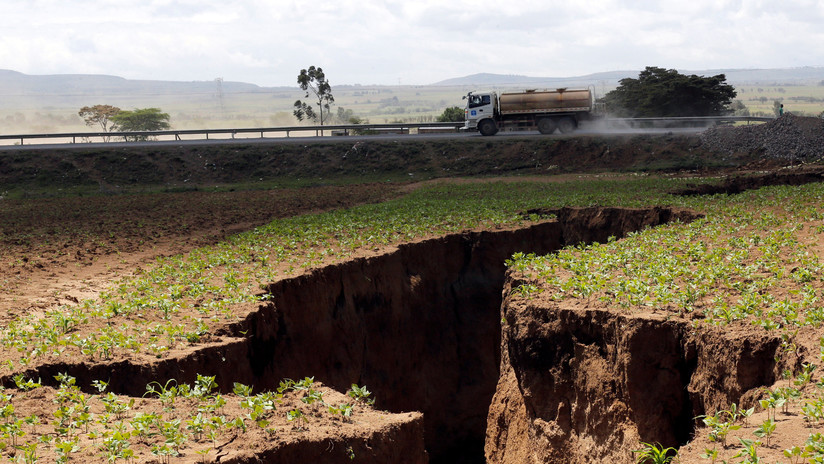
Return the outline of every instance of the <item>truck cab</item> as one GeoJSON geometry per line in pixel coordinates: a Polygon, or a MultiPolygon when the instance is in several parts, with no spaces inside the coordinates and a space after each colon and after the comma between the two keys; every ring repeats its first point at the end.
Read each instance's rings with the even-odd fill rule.
{"type": "Polygon", "coordinates": [[[497,96],[495,92],[485,93],[476,93],[470,92],[464,98],[467,102],[465,110],[465,124],[462,130],[478,130],[483,135],[493,135],[498,132],[498,127],[495,118],[497,107],[497,96]]]}

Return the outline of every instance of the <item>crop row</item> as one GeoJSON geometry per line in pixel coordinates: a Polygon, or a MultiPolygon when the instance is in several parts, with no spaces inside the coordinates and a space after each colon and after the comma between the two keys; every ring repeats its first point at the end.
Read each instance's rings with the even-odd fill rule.
{"type": "Polygon", "coordinates": [[[824,234],[824,188],[820,183],[801,187],[770,187],[732,197],[722,195],[706,200],[683,200],[681,204],[706,211],[707,217],[688,224],[674,223],[632,234],[620,241],[571,247],[547,256],[516,254],[508,263],[511,269],[522,272],[526,282],[517,290],[525,295],[543,292],[554,300],[580,299],[629,311],[659,310],[681,315],[697,315],[707,323],[721,325],[744,320],[769,330],[781,329],[792,330],[804,326],[819,327],[824,320],[824,310],[821,274],[824,266],[820,258],[819,242],[824,234]]]}
{"type": "Polygon", "coordinates": [[[0,390],[0,452],[14,462],[33,463],[42,460],[60,463],[82,460],[95,456],[110,462],[144,462],[152,456],[164,463],[181,454],[199,455],[202,462],[211,462],[217,450],[250,432],[274,438],[278,434],[305,431],[319,421],[352,423],[352,418],[369,408],[374,400],[366,387],[352,386],[345,396],[347,402],[328,403],[324,398],[324,389],[311,378],[295,381],[285,378],[276,390],[253,394],[250,386],[234,383],[233,393],[222,395],[213,377],[199,375],[193,385],[170,382],[163,386],[155,382],[148,384],[143,399],[124,397],[106,391],[106,382],[97,381],[98,394],[84,394],[72,377],[62,374],[57,376],[58,388],[42,387],[39,381],[15,377],[16,390],[0,390]],[[40,406],[32,407],[32,398],[40,399],[40,406]]]}
{"type": "Polygon", "coordinates": [[[156,357],[166,356],[171,349],[203,342],[217,328],[246,316],[240,309],[268,297],[261,290],[263,285],[328,263],[344,261],[355,253],[372,252],[382,247],[426,237],[482,227],[510,227],[531,220],[522,213],[532,208],[603,204],[638,206],[659,200],[660,191],[682,185],[678,180],[654,180],[641,177],[632,181],[596,180],[561,183],[502,182],[428,187],[391,201],[343,210],[279,219],[248,232],[236,235],[218,245],[196,249],[186,254],[158,260],[155,265],[114,283],[100,298],[11,321],[0,333],[0,342],[6,353],[1,369],[12,373],[40,359],[70,356],[93,361],[113,359],[119,352],[141,353],[156,357]]]}

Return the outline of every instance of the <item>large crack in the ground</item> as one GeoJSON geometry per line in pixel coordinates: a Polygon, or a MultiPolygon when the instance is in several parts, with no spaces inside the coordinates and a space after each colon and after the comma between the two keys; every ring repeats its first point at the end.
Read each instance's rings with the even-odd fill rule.
{"type": "Polygon", "coordinates": [[[483,462],[488,409],[499,381],[500,367],[502,289],[505,282],[505,261],[515,252],[549,253],[568,244],[605,240],[676,219],[687,221],[696,217],[693,213],[668,209],[566,208],[553,211],[559,219],[515,230],[470,232],[399,246],[395,252],[318,269],[306,275],[268,285],[271,300],[229,331],[237,336],[230,341],[202,347],[185,356],[160,360],[148,365],[128,362],[43,366],[25,375],[49,380],[62,371],[78,378],[79,385],[101,378],[110,379],[110,390],[139,397],[147,382],[192,382],[196,374],[215,375],[218,384],[229,389],[233,381],[273,390],[281,379],[311,376],[342,392],[352,384],[367,385],[377,395],[377,406],[393,412],[416,411],[424,412],[426,446],[433,462],[483,462]]]}

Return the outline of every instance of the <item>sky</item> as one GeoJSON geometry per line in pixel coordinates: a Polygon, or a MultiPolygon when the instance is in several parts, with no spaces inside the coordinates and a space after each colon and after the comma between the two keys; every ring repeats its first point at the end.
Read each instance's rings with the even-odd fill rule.
{"type": "Polygon", "coordinates": [[[537,77],[570,77],[605,71],[640,70],[649,65],[682,71],[824,66],[824,0],[590,0],[586,1],[526,0],[339,0],[333,1],[239,0],[0,0],[0,68],[31,74],[107,74],[131,79],[209,81],[220,78],[266,86],[295,86],[299,71],[310,66],[322,67],[330,84],[424,85],[479,72],[537,77]]]}

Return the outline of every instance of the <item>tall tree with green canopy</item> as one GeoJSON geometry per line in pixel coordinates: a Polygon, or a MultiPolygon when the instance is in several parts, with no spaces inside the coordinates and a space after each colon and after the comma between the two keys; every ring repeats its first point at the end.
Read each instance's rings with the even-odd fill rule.
{"type": "Polygon", "coordinates": [[[638,75],[638,79],[626,78],[619,81],[619,87],[605,95],[601,100],[610,114],[621,117],[671,117],[716,116],[731,112],[730,106],[737,93],[732,85],[726,84],[726,78],[724,74],[708,77],[680,74],[676,70],[653,67],[648,67],[638,75]]]}
{"type": "Polygon", "coordinates": [[[331,87],[321,67],[310,66],[308,69],[302,69],[297,77],[297,81],[301,89],[306,92],[305,98],[309,98],[312,94],[317,100],[317,105],[319,108],[319,112],[315,112],[312,106],[298,99],[294,104],[295,109],[293,113],[300,122],[305,118],[318,122],[322,125],[329,113],[330,106],[334,103],[334,98],[331,91],[331,87]],[[328,111],[324,114],[324,109],[328,111]]]}
{"type": "Polygon", "coordinates": [[[457,106],[453,106],[445,109],[441,115],[437,117],[437,122],[460,122],[465,120],[465,109],[457,106]]]}
{"type": "MultiPolygon", "coordinates": [[[[114,130],[116,126],[113,123],[112,118],[122,110],[120,108],[110,105],[99,104],[92,106],[85,106],[80,109],[78,113],[87,126],[99,125],[105,133],[114,130]]],[[[110,137],[103,137],[104,141],[108,141],[110,137]]]]}
{"type": "MultiPolygon", "coordinates": [[[[171,127],[169,121],[170,117],[168,113],[164,113],[158,108],[145,108],[128,111],[120,111],[110,119],[116,126],[117,130],[125,132],[153,131],[169,129],[171,127]]],[[[148,139],[149,137],[142,135],[130,136],[125,138],[129,140],[139,141],[148,139]]]]}

